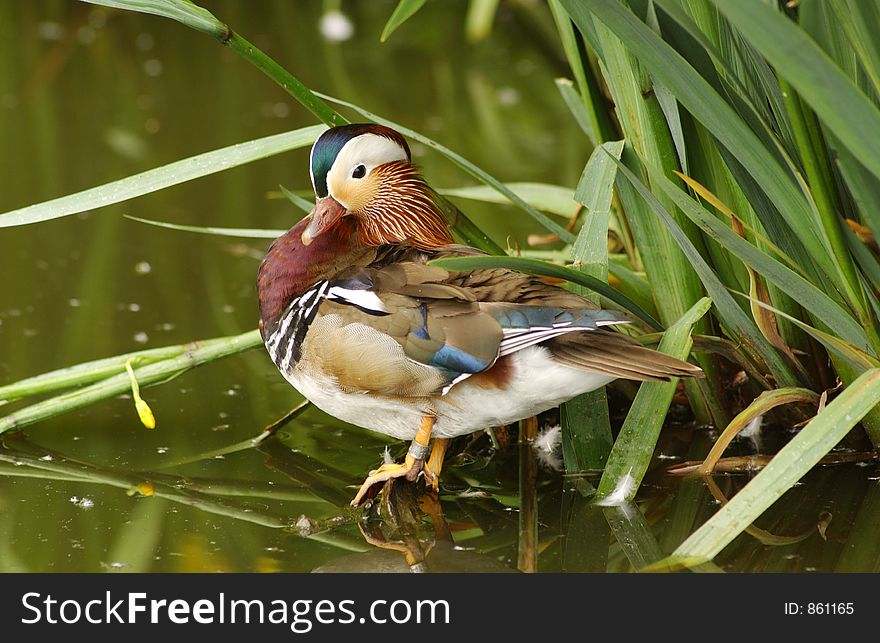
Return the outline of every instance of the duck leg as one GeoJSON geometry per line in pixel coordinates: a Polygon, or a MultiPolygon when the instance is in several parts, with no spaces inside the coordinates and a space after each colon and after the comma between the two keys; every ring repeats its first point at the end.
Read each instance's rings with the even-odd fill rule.
{"type": "Polygon", "coordinates": [[[439,479],[446,451],[450,440],[446,438],[435,438],[429,459],[424,466],[424,471],[426,479],[430,484],[435,492],[439,490],[439,479]]]}
{"type": "Polygon", "coordinates": [[[371,471],[351,503],[352,506],[358,506],[364,501],[372,487],[393,478],[406,477],[407,480],[415,481],[422,470],[426,458],[428,454],[431,432],[436,419],[431,416],[424,416],[417,433],[411,444],[403,463],[399,464],[395,463],[384,464],[375,470],[371,471]]]}

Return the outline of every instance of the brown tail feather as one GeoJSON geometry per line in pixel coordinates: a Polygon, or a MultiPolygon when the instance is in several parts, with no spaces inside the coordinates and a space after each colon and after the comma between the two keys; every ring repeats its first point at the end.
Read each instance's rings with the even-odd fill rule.
{"type": "Polygon", "coordinates": [[[558,337],[546,344],[557,361],[565,365],[582,370],[589,370],[621,378],[643,381],[667,381],[673,377],[703,377],[703,371],[697,366],[642,346],[627,336],[616,332],[596,330],[585,332],[574,332],[558,337]]]}
{"type": "Polygon", "coordinates": [[[624,364],[598,353],[586,357],[578,352],[567,349],[554,350],[554,358],[559,362],[569,367],[607,374],[614,377],[642,381],[668,381],[669,377],[679,375],[630,364],[624,364]]]}

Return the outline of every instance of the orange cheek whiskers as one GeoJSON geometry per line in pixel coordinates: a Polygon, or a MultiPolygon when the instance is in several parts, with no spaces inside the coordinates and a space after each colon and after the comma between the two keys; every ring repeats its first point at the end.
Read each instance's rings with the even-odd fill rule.
{"type": "Polygon", "coordinates": [[[411,164],[391,163],[373,170],[379,180],[379,189],[367,206],[357,213],[360,224],[360,240],[367,245],[380,245],[388,243],[410,242],[422,250],[430,250],[454,242],[445,220],[433,200],[431,191],[411,164]]]}

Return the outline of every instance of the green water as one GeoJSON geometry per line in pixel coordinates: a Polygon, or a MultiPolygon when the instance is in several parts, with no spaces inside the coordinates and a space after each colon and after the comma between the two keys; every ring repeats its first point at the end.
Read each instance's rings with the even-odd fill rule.
{"type": "MultiPolygon", "coordinates": [[[[532,520],[537,521],[537,568],[542,571],[627,571],[670,552],[719,506],[704,481],[663,475],[668,464],[704,457],[714,435],[681,423],[666,428],[637,507],[628,512],[590,507],[584,495],[591,484],[542,468],[519,495],[521,457],[514,433],[498,446],[486,434],[458,441],[446,466],[439,506],[418,503],[407,488],[367,521],[343,507],[365,473],[379,463],[386,445],[399,458],[406,446],[340,423],[311,408],[259,447],[234,449],[301,401],[260,349],[200,368],[142,393],[156,414],[158,427],[150,432],[139,423],[130,398],[121,397],[28,428],[0,444],[0,571],[278,571],[407,569],[402,549],[436,569],[516,569],[518,559],[532,555],[525,538],[532,520]]],[[[207,37],[164,19],[109,11],[70,1],[0,2],[0,212],[53,198],[211,149],[311,124],[311,117],[260,73],[207,37]]],[[[256,324],[255,272],[267,242],[209,237],[148,227],[122,218],[122,213],[185,224],[266,228],[288,228],[299,215],[286,201],[266,197],[279,186],[308,190],[307,150],[299,150],[104,209],[0,233],[0,384],[98,357],[251,330],[256,324]]],[[[355,32],[343,43],[325,40],[318,29],[324,2],[265,1],[204,3],[306,83],[427,133],[505,181],[539,181],[575,186],[590,149],[551,83],[567,72],[548,11],[540,3],[503,3],[489,40],[470,44],[462,33],[466,2],[432,2],[382,46],[377,39],[395,1],[342,3],[355,32]]],[[[880,551],[873,526],[880,517],[876,466],[846,465],[816,469],[760,519],[761,532],[741,536],[717,558],[719,568],[740,571],[878,570],[880,551]]],[[[516,210],[462,201],[458,204],[501,243],[520,244],[537,228],[516,210]]],[[[416,159],[435,188],[468,185],[473,181],[441,158],[414,144],[416,159]]],[[[749,479],[740,474],[715,478],[728,498],[749,479]]]]}

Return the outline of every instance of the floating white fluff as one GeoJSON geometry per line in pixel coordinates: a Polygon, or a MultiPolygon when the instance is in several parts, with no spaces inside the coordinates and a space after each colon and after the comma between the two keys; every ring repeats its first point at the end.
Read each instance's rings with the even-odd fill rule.
{"type": "Polygon", "coordinates": [[[751,438],[761,431],[764,417],[763,415],[759,415],[750,421],[739,433],[739,436],[751,438]]]}
{"type": "Polygon", "coordinates": [[[636,480],[631,476],[632,468],[631,466],[627,473],[618,483],[613,492],[595,503],[597,506],[618,506],[625,505],[636,488],[636,480]]]}
{"type": "Polygon", "coordinates": [[[751,442],[752,446],[756,452],[760,452],[762,445],[762,434],[761,432],[764,416],[760,415],[749,422],[744,429],[739,432],[737,437],[746,438],[751,442]]]}
{"type": "Polygon", "coordinates": [[[563,468],[563,460],[561,456],[562,432],[560,425],[555,425],[539,431],[532,445],[539,463],[546,468],[557,472],[563,468]]]}

